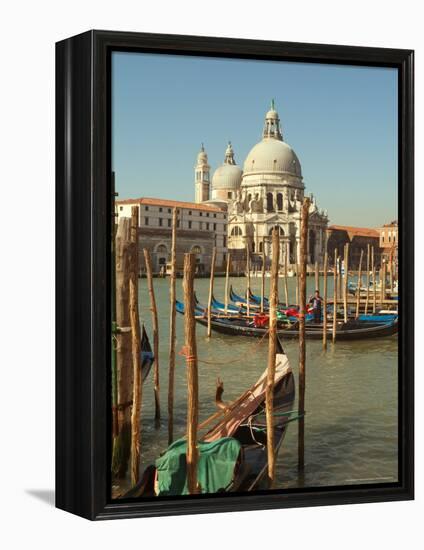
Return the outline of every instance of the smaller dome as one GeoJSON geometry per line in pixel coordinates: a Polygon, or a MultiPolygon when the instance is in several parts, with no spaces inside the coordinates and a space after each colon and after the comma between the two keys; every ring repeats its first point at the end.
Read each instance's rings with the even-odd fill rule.
{"type": "Polygon", "coordinates": [[[212,185],[213,189],[220,189],[237,190],[240,186],[242,178],[242,171],[240,167],[234,164],[224,164],[217,168],[213,175],[212,180],[212,185]]]}

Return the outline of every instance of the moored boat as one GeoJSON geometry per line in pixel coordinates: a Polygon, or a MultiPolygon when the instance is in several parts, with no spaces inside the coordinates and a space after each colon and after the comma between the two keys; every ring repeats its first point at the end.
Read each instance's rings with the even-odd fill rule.
{"type": "MultiPolygon", "coordinates": [[[[265,403],[267,380],[267,369],[256,383],[233,402],[226,404],[220,401],[223,389],[221,383],[217,387],[216,402],[220,409],[199,425],[200,436],[198,445],[199,453],[197,477],[201,492],[206,494],[210,493],[251,491],[259,488],[266,477],[268,461],[265,403]]],[[[124,495],[125,498],[180,495],[188,494],[186,464],[186,440],[183,438],[176,441],[151,465],[147,467],[139,484],[124,495]]],[[[284,439],[289,423],[297,418],[297,411],[292,411],[295,397],[295,388],[294,377],[287,357],[279,341],[277,347],[274,387],[274,452],[277,453],[284,439]]]]}
{"type": "MultiPolygon", "coordinates": [[[[362,320],[350,319],[345,323],[343,320],[337,321],[337,340],[356,340],[367,339],[390,336],[398,332],[398,320],[397,316],[386,319],[384,315],[382,320],[362,320]]],[[[215,331],[224,334],[239,336],[254,337],[263,337],[268,330],[267,326],[255,326],[254,322],[250,318],[244,317],[236,317],[224,316],[220,317],[212,316],[211,321],[211,328],[215,331]]],[[[299,322],[289,325],[279,323],[277,331],[280,337],[290,339],[299,337],[299,322]]],[[[322,335],[323,329],[322,324],[317,324],[309,322],[305,324],[305,337],[308,339],[322,339],[322,335]]],[[[196,315],[196,321],[200,324],[207,326],[207,320],[205,315],[196,315]]],[[[176,309],[180,314],[184,314],[184,304],[176,301],[176,309]]],[[[327,330],[327,337],[331,340],[332,332],[332,327],[329,322],[327,330]]]]}

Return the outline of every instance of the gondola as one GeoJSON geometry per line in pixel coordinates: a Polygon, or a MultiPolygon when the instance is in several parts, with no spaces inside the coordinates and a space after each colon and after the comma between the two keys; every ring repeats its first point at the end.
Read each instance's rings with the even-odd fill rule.
{"type": "MultiPolygon", "coordinates": [[[[283,314],[287,315],[290,322],[296,322],[298,317],[298,312],[299,308],[295,305],[291,305],[287,306],[279,301],[278,310],[283,314]]],[[[247,300],[241,296],[235,293],[231,285],[230,290],[230,298],[234,303],[239,304],[241,308],[245,309],[247,306],[247,300]]],[[[250,310],[254,311],[260,311],[261,307],[261,298],[257,296],[250,292],[250,297],[249,304],[250,310]]],[[[264,297],[264,305],[263,312],[269,312],[269,300],[264,297]]],[[[313,319],[313,315],[309,311],[306,315],[306,321],[309,321],[313,319]]]]}
{"type": "MultiPolygon", "coordinates": [[[[218,314],[225,312],[225,304],[215,299],[215,298],[212,294],[211,309],[212,312],[218,314]]],[[[245,308],[235,306],[231,304],[227,304],[227,313],[238,315],[241,313],[245,312],[245,308]]],[[[202,305],[198,299],[198,298],[195,292],[194,296],[196,307],[205,311],[207,310],[207,307],[202,305]]]]}
{"type": "MultiPolygon", "coordinates": [[[[224,303],[219,301],[213,295],[212,297],[212,307],[218,311],[225,312],[226,307],[224,303]]],[[[236,314],[241,313],[246,313],[246,309],[242,307],[238,307],[231,304],[227,304],[227,312],[236,314]]]]}
{"type": "Polygon", "coordinates": [[[142,328],[141,347],[141,362],[142,382],[144,382],[148,375],[151,369],[152,365],[154,361],[154,355],[144,326],[144,324],[142,328]]]}
{"type": "MultiPolygon", "coordinates": [[[[280,302],[278,308],[278,310],[281,314],[286,315],[289,322],[293,323],[297,322],[298,318],[299,310],[298,306],[292,305],[286,306],[280,302]]],[[[239,304],[240,311],[243,312],[247,309],[247,300],[234,292],[232,285],[230,288],[230,298],[234,303],[239,304]]],[[[252,313],[261,311],[260,302],[260,298],[250,293],[250,297],[249,306],[252,313]]],[[[263,310],[265,314],[269,312],[269,300],[264,297],[264,306],[263,310]]],[[[313,320],[313,315],[309,309],[305,317],[306,321],[308,322],[313,320]]]]}
{"type": "MultiPolygon", "coordinates": [[[[359,340],[390,336],[398,332],[398,320],[396,316],[395,318],[381,321],[363,321],[351,319],[346,322],[340,321],[337,322],[337,340],[359,340]]],[[[253,322],[248,318],[244,317],[242,318],[220,317],[212,316],[211,321],[211,328],[215,331],[223,334],[239,336],[254,337],[263,337],[267,331],[267,327],[255,327],[253,322]]],[[[277,332],[284,339],[297,339],[299,335],[299,323],[288,326],[283,324],[279,324],[277,332]]],[[[322,324],[305,323],[305,337],[308,339],[322,339],[322,324]]],[[[207,326],[207,320],[205,315],[196,315],[196,321],[200,324],[207,326]]],[[[184,314],[184,304],[177,301],[176,306],[177,313],[184,314]]],[[[327,335],[330,340],[332,336],[332,324],[328,323],[327,335]]]]}
{"type": "MultiPolygon", "coordinates": [[[[220,410],[199,425],[199,442],[198,481],[202,493],[238,492],[250,491],[262,488],[267,472],[267,439],[265,405],[267,378],[267,369],[257,382],[233,402],[226,404],[220,400],[223,390],[221,385],[217,386],[216,402],[220,410]],[[205,432],[205,428],[215,421],[214,425],[205,432]]],[[[163,496],[174,496],[188,493],[186,477],[186,440],[183,438],[176,441],[151,465],[147,467],[139,484],[124,495],[124,498],[163,496]]],[[[285,437],[289,423],[298,418],[297,411],[293,411],[295,395],[295,386],[294,377],[287,357],[278,339],[274,385],[274,452],[277,453],[285,437]]]]}

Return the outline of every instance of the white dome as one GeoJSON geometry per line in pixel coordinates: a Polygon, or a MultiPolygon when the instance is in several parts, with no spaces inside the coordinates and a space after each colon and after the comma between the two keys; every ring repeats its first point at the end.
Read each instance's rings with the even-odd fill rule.
{"type": "Polygon", "coordinates": [[[240,186],[242,178],[242,171],[240,167],[236,165],[224,164],[217,168],[213,175],[212,180],[212,187],[215,189],[222,189],[237,190],[240,186]]]}
{"type": "Polygon", "coordinates": [[[266,138],[254,146],[249,153],[244,164],[244,175],[252,173],[284,173],[301,178],[301,166],[298,157],[290,146],[283,141],[271,138],[266,138]]]}

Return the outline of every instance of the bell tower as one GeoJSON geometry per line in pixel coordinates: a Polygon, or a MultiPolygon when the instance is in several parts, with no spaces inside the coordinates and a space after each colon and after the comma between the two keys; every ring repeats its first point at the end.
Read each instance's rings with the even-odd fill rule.
{"type": "Polygon", "coordinates": [[[201,203],[209,200],[210,194],[210,167],[208,163],[208,158],[202,143],[200,152],[197,157],[197,163],[195,167],[195,203],[201,203]]]}

